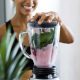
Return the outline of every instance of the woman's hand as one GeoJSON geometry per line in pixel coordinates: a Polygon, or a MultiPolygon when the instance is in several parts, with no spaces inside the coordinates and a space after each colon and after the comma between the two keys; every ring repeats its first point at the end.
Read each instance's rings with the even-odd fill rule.
{"type": "Polygon", "coordinates": [[[47,21],[48,23],[51,23],[52,21],[56,21],[59,22],[59,24],[61,24],[61,20],[60,18],[56,12],[52,12],[53,11],[45,13],[43,11],[42,13],[36,13],[36,15],[32,18],[32,21],[35,21],[36,20],[38,21],[38,24],[42,24],[43,23],[43,21],[47,21]],[[38,18],[39,18],[39,19],[38,18]],[[38,19],[38,20],[37,20],[38,19]]]}
{"type": "Polygon", "coordinates": [[[45,13],[44,12],[42,13],[38,13],[32,18],[32,22],[33,21],[37,20],[38,22],[38,24],[42,24],[43,22],[44,21],[48,21],[46,22],[51,23],[53,21],[57,21],[61,27],[60,32],[60,42],[65,43],[72,43],[74,40],[72,35],[67,28],[67,27],[64,23],[56,12],[51,12],[53,11],[45,13]],[[38,20],[38,18],[39,18],[39,19],[38,20]]]}

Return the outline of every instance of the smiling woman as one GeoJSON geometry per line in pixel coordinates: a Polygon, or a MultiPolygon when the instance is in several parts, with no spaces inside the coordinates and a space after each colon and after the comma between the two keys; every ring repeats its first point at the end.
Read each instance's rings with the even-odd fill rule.
{"type": "MultiPolygon", "coordinates": [[[[15,0],[8,0],[4,2],[6,3],[5,4],[6,10],[5,8],[6,12],[6,21],[7,21],[13,17],[14,17],[14,16],[16,12],[16,4],[15,0]]],[[[33,10],[35,10],[37,6],[37,2],[38,4],[37,0],[33,0],[33,10]]],[[[22,4],[22,6],[23,6],[23,5],[22,4]]]]}
{"type": "MultiPolygon", "coordinates": [[[[34,21],[38,19],[39,17],[38,23],[40,24],[44,23],[42,22],[45,21],[49,23],[51,23],[51,22],[56,20],[59,24],[61,27],[60,38],[60,42],[67,43],[72,43],[73,42],[73,38],[72,35],[66,27],[66,26],[61,19],[57,13],[52,11],[50,12],[45,12],[37,13],[33,18],[32,15],[34,10],[36,9],[37,3],[38,0],[13,0],[14,3],[16,8],[16,12],[14,16],[8,21],[1,25],[0,26],[0,41],[9,27],[10,27],[11,31],[11,35],[12,34],[16,33],[16,40],[15,44],[17,44],[18,43],[19,33],[27,30],[27,25],[26,24],[30,21],[34,21]]],[[[29,73],[25,72],[28,70],[25,71],[22,76],[25,74],[26,73],[27,73],[26,76],[26,78],[31,78],[29,77],[33,74],[29,74],[31,75],[27,77],[28,74],[29,73]]],[[[27,66],[28,66],[32,69],[33,66],[32,65],[28,65],[27,64],[26,62],[26,67],[27,69],[27,66]]],[[[27,49],[30,54],[30,48],[27,49]]],[[[31,62],[32,64],[32,61],[31,62]]]]}

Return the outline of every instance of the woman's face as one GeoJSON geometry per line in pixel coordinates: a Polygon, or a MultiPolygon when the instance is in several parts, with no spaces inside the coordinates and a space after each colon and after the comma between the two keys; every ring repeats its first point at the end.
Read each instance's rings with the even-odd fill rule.
{"type": "Polygon", "coordinates": [[[37,1],[38,0],[14,0],[14,1],[16,5],[16,12],[19,14],[23,14],[21,15],[27,16],[31,14],[34,9],[35,5],[36,7],[37,1]]]}

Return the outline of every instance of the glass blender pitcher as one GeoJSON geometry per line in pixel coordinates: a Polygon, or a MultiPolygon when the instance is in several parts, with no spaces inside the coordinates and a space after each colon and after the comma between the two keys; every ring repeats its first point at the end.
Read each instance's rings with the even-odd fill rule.
{"type": "Polygon", "coordinates": [[[36,22],[38,21],[33,21],[35,22],[29,22],[27,25],[28,27],[26,32],[23,32],[19,34],[19,41],[20,47],[23,53],[27,58],[31,58],[33,60],[34,64],[33,71],[33,76],[29,79],[32,80],[59,80],[57,77],[56,72],[56,68],[55,64],[57,52],[57,50],[59,42],[60,27],[59,24],[55,21],[54,21],[50,23],[48,23],[45,21],[40,25],[36,22]],[[26,36],[28,37],[29,41],[29,42],[26,46],[26,48],[29,44],[30,48],[31,54],[27,53],[26,49],[23,47],[23,43],[26,36]]]}

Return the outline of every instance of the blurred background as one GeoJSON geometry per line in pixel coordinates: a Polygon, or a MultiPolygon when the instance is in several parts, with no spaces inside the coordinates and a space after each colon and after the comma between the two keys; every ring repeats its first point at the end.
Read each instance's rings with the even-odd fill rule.
{"type": "MultiPolygon", "coordinates": [[[[58,13],[61,17],[65,23],[67,25],[68,25],[69,30],[71,31],[74,37],[74,43],[72,44],[66,44],[60,43],[59,52],[58,56],[57,65],[60,75],[60,80],[80,80],[80,61],[79,63],[80,57],[80,8],[79,10],[80,6],[80,0],[66,0],[68,1],[64,0],[37,0],[39,1],[38,6],[36,10],[33,14],[35,14],[37,12],[52,11],[54,11],[58,13]]],[[[13,0],[0,0],[0,24],[4,23],[4,22],[9,20],[15,13],[15,7],[13,2],[11,1],[13,0]]]]}

